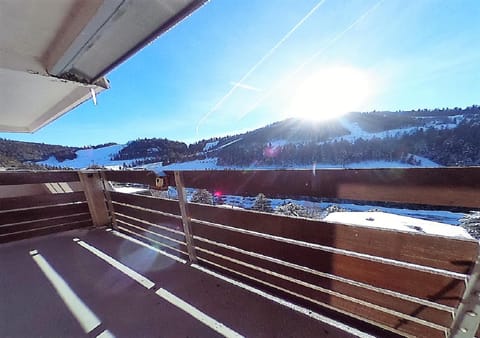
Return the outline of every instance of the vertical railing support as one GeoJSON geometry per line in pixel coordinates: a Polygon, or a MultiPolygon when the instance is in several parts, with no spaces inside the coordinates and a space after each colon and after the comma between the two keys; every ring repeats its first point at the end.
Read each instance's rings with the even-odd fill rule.
{"type": "Polygon", "coordinates": [[[449,338],[474,338],[480,322],[480,256],[478,256],[474,267],[467,282],[466,287],[462,301],[456,312],[450,331],[449,338]]]}
{"type": "Polygon", "coordinates": [[[193,236],[188,209],[187,200],[184,186],[183,181],[182,173],[178,171],[174,171],[176,187],[181,214],[184,231],[189,259],[190,263],[196,263],[197,260],[193,240],[193,236]]]}
{"type": "Polygon", "coordinates": [[[110,183],[106,178],[105,172],[101,170],[100,175],[100,176],[102,180],[104,195],[106,202],[110,220],[110,223],[113,229],[118,230],[117,225],[114,209],[111,196],[110,191],[113,191],[113,188],[110,183]]]}
{"type": "Polygon", "coordinates": [[[105,198],[103,183],[101,177],[100,173],[95,171],[79,171],[79,177],[85,194],[89,209],[92,220],[94,226],[107,226],[111,224],[111,220],[109,214],[105,198]]]}

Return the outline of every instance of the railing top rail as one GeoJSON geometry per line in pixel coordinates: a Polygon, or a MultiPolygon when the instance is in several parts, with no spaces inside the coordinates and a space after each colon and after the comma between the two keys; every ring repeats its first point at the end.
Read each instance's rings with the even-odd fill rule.
{"type": "MultiPolygon", "coordinates": [[[[309,196],[326,198],[418,204],[453,207],[480,208],[480,167],[467,167],[465,168],[419,168],[397,169],[330,169],[308,170],[267,170],[183,171],[185,186],[193,188],[205,188],[226,194],[239,195],[255,195],[261,193],[272,196],[309,196]]],[[[173,172],[165,171],[169,184],[174,185],[173,172]]]]}
{"type": "Polygon", "coordinates": [[[9,185],[32,184],[50,183],[59,182],[74,182],[79,181],[79,177],[77,172],[72,170],[64,170],[60,171],[0,171],[0,185],[9,185]]]}

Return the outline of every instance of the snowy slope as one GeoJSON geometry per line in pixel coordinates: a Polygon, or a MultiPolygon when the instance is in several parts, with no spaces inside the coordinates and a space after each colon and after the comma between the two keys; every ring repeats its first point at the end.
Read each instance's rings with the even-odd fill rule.
{"type": "Polygon", "coordinates": [[[350,133],[349,135],[337,137],[331,139],[326,142],[329,142],[343,140],[347,141],[352,142],[359,139],[368,140],[376,138],[383,139],[387,137],[393,137],[397,135],[401,135],[410,134],[416,131],[420,128],[427,128],[432,127],[436,129],[451,129],[456,128],[463,119],[458,117],[460,116],[453,116],[449,119],[451,123],[437,123],[439,121],[429,122],[422,126],[418,126],[395,129],[391,129],[386,131],[378,132],[371,133],[364,130],[355,122],[348,120],[348,117],[343,117],[338,120],[346,130],[347,129],[350,133]],[[457,117],[456,123],[454,123],[456,117],[457,117]]]}
{"type": "Polygon", "coordinates": [[[95,149],[88,149],[80,150],[76,152],[77,158],[71,160],[67,160],[60,162],[53,157],[53,156],[46,160],[37,163],[53,166],[59,166],[75,168],[86,168],[91,165],[110,166],[122,166],[123,163],[130,164],[136,160],[114,161],[110,160],[111,155],[115,154],[125,147],[125,145],[112,145],[106,147],[95,149]]]}
{"type": "Polygon", "coordinates": [[[342,125],[345,128],[350,131],[350,135],[342,136],[331,139],[327,142],[343,140],[347,141],[352,142],[359,139],[368,140],[372,139],[377,138],[383,139],[390,136],[401,135],[407,134],[416,131],[419,127],[412,127],[388,130],[386,131],[371,133],[363,130],[357,123],[350,121],[345,117],[339,119],[339,121],[342,125]]]}
{"type": "Polygon", "coordinates": [[[239,138],[234,140],[220,146],[218,146],[219,141],[217,141],[207,142],[204,147],[202,151],[202,152],[197,153],[197,155],[202,155],[206,154],[222,149],[231,145],[243,139],[241,138],[239,138]]]}
{"type": "Polygon", "coordinates": [[[206,143],[203,149],[203,151],[207,151],[217,146],[217,145],[219,141],[212,141],[214,142],[210,142],[206,143]]]}

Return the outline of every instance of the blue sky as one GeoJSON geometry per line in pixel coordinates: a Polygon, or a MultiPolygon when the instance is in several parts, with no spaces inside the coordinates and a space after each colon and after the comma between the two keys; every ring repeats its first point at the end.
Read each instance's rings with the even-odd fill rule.
{"type": "Polygon", "coordinates": [[[111,89],[98,96],[98,105],[87,102],[34,134],[0,133],[1,138],[79,146],[111,142],[123,143],[141,137],[164,137],[189,143],[205,138],[232,134],[259,127],[296,114],[300,110],[311,109],[317,114],[330,114],[331,105],[325,106],[324,101],[355,103],[351,109],[366,111],[465,106],[479,104],[480,86],[480,2],[476,0],[357,0],[353,1],[341,0],[213,0],[110,73],[111,89]],[[356,102],[352,95],[362,92],[366,85],[348,77],[357,73],[367,80],[369,91],[356,102]],[[300,96],[303,106],[299,107],[292,103],[299,92],[312,93],[313,97],[300,96]],[[334,78],[340,79],[343,91],[327,88],[334,78]],[[348,69],[342,78],[337,75],[339,69],[348,69]]]}

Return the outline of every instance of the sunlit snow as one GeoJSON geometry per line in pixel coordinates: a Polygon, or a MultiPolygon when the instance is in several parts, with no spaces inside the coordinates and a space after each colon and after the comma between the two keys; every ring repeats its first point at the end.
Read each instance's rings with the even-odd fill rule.
{"type": "Polygon", "coordinates": [[[326,216],[325,221],[353,225],[397,230],[402,231],[414,232],[453,237],[472,238],[463,227],[424,220],[382,212],[333,212],[326,216]]]}
{"type": "Polygon", "coordinates": [[[86,168],[92,165],[107,166],[121,166],[125,163],[126,164],[130,164],[136,160],[126,160],[114,161],[110,159],[112,155],[117,153],[127,145],[113,145],[95,149],[85,149],[76,151],[77,157],[72,160],[67,160],[60,162],[56,158],[52,156],[45,161],[37,162],[40,164],[55,166],[67,167],[74,168],[86,168]]]}

